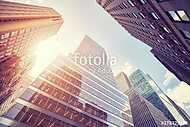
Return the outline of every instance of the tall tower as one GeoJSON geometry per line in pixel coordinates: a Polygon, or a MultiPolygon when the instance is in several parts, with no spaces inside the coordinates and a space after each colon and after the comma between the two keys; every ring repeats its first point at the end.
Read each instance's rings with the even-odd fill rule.
{"type": "Polygon", "coordinates": [[[32,47],[35,47],[38,43],[38,42],[47,38],[50,36],[55,35],[61,26],[63,22],[61,15],[51,8],[31,5],[24,4],[4,1],[0,1],[0,27],[1,25],[0,32],[0,105],[16,90],[15,87],[17,88],[17,84],[25,73],[26,72],[31,69],[32,62],[34,58],[32,54],[32,47]]]}
{"type": "Polygon", "coordinates": [[[101,6],[126,30],[133,36],[151,47],[153,52],[152,52],[166,68],[175,74],[180,80],[190,84],[189,76],[190,74],[190,30],[190,12],[189,8],[190,2],[189,0],[183,0],[181,1],[175,0],[120,0],[97,0],[97,3],[101,6]]]}
{"type": "Polygon", "coordinates": [[[126,93],[129,97],[129,100],[131,108],[131,110],[133,118],[133,122],[135,127],[159,127],[168,126],[166,127],[178,126],[177,123],[166,123],[169,121],[161,111],[154,106],[148,101],[144,98],[133,88],[132,88],[126,93]]]}
{"type": "Polygon", "coordinates": [[[155,106],[157,108],[161,111],[162,111],[165,116],[171,121],[176,121],[172,114],[170,112],[161,100],[157,93],[155,92],[150,83],[150,80],[148,76],[147,78],[147,74],[146,76],[142,71],[138,69],[129,76],[129,79],[134,88],[136,88],[140,95],[142,96],[155,106]]]}
{"type": "Polygon", "coordinates": [[[117,83],[118,86],[117,86],[119,90],[123,92],[123,93],[129,90],[132,86],[127,76],[124,72],[122,72],[118,74],[115,79],[116,79],[117,83]]]}
{"type": "Polygon", "coordinates": [[[176,110],[184,120],[186,123],[184,123],[190,125],[190,116],[184,111],[186,110],[183,110],[180,106],[176,104],[174,100],[173,100],[160,88],[156,82],[153,81],[155,80],[152,80],[152,78],[148,75],[146,75],[154,82],[155,85],[159,90],[167,99],[170,103],[176,110]]]}
{"type": "MultiPolygon", "coordinates": [[[[26,89],[24,93],[21,93],[21,96],[15,99],[16,100],[13,105],[9,110],[2,112],[0,119],[0,124],[8,126],[12,126],[16,125],[20,127],[25,126],[33,126],[38,127],[43,126],[50,127],[54,126],[59,127],[101,127],[124,127],[125,124],[128,127],[133,127],[132,117],[124,108],[129,110],[128,98],[118,90],[110,84],[105,79],[100,76],[97,76],[97,72],[91,71],[83,65],[83,66],[75,62],[73,58],[61,56],[58,56],[53,63],[51,63],[35,81],[26,89]],[[122,117],[125,115],[125,118],[122,117]]],[[[90,45],[89,49],[93,49],[96,44],[90,45]]]]}
{"type": "Polygon", "coordinates": [[[89,37],[87,36],[85,36],[80,45],[76,50],[74,53],[75,61],[76,62],[82,66],[83,66],[87,69],[88,70],[92,72],[97,76],[103,79],[107,82],[111,84],[113,87],[117,87],[114,85],[116,84],[114,78],[113,73],[110,66],[111,62],[111,57],[110,59],[106,52],[104,48],[97,43],[89,37]],[[85,62],[85,58],[87,64],[86,64],[82,62],[85,62]],[[79,59],[75,58],[78,56],[79,56],[79,59]],[[84,64],[85,64],[85,66],[83,65],[84,64]]]}

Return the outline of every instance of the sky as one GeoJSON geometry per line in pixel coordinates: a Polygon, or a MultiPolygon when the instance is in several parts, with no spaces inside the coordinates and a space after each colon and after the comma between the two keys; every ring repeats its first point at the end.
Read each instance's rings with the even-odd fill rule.
{"type": "Polygon", "coordinates": [[[110,55],[118,58],[117,64],[112,66],[113,71],[115,75],[122,71],[127,72],[125,73],[130,74],[134,69],[138,68],[149,74],[157,83],[162,89],[178,102],[190,111],[190,100],[185,99],[187,95],[182,94],[180,98],[176,96],[176,93],[182,92],[188,90],[190,90],[189,86],[179,82],[174,75],[169,72],[150,52],[151,48],[146,45],[142,42],[138,40],[133,37],[126,31],[105,11],[97,4],[95,0],[11,0],[13,1],[22,2],[30,4],[35,4],[44,6],[48,6],[53,8],[61,14],[64,20],[63,26],[62,26],[57,35],[41,43],[35,54],[40,54],[38,61],[37,59],[38,66],[34,70],[38,71],[40,66],[47,64],[52,61],[49,59],[51,55],[51,58],[60,52],[66,55],[73,52],[79,45],[84,36],[87,35],[102,46],[110,55]]]}

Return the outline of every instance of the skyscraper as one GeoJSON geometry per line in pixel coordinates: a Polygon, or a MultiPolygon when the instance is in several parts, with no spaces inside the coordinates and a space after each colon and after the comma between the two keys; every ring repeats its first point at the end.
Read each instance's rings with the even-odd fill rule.
{"type": "Polygon", "coordinates": [[[0,27],[1,25],[0,32],[0,104],[4,102],[12,93],[16,89],[14,88],[21,78],[23,74],[31,68],[32,62],[34,58],[32,55],[32,47],[35,47],[38,43],[38,42],[47,38],[50,36],[55,35],[60,27],[62,25],[63,21],[61,17],[56,11],[51,8],[31,5],[24,4],[4,1],[0,1],[0,27]]]}
{"type": "MultiPolygon", "coordinates": [[[[125,111],[129,109],[128,98],[113,86],[117,85],[111,84],[105,79],[98,76],[98,72],[90,71],[88,65],[84,66],[80,65],[80,62],[74,61],[74,54],[72,58],[68,57],[60,56],[57,57],[54,62],[49,65],[43,72],[26,90],[21,96],[17,98],[12,107],[8,110],[1,113],[0,124],[8,126],[13,125],[17,125],[20,127],[28,125],[38,127],[42,126],[49,127],[68,127],[112,127],[133,127],[132,119],[132,115],[125,111]],[[125,118],[122,116],[125,115],[125,118]]],[[[95,50],[92,54],[94,57],[97,53],[95,52],[104,49],[88,37],[88,41],[82,42],[78,49],[83,49],[83,44],[88,45],[90,49],[95,49],[94,46],[100,50],[95,50]]],[[[109,80],[114,81],[114,78],[109,80]]],[[[99,73],[100,76],[102,73],[99,73]]],[[[83,53],[77,52],[81,54],[83,53]]],[[[88,57],[87,55],[84,57],[88,57]]]]}
{"type": "Polygon", "coordinates": [[[118,74],[115,78],[117,82],[118,86],[117,86],[120,91],[124,93],[125,92],[129,90],[132,86],[127,76],[124,72],[122,72],[118,74]]]}
{"type": "Polygon", "coordinates": [[[148,75],[147,75],[153,82],[155,85],[159,90],[166,98],[171,105],[173,106],[183,119],[185,121],[181,124],[189,125],[190,123],[190,116],[186,113],[184,109],[183,109],[177,104],[176,104],[174,100],[173,100],[163,91],[162,90],[157,84],[157,83],[153,81],[151,77],[148,75]]]}
{"type": "Polygon", "coordinates": [[[89,64],[85,64],[84,68],[85,67],[88,70],[92,72],[97,76],[103,79],[109,83],[114,87],[116,87],[115,84],[116,84],[114,78],[113,73],[110,67],[111,61],[111,59],[106,52],[104,48],[103,48],[97,43],[93,40],[87,36],[85,36],[80,45],[76,50],[74,54],[75,59],[77,57],[78,54],[79,58],[79,59],[74,61],[78,63],[82,66],[83,63],[84,62],[86,61],[89,64]],[[78,62],[82,62],[82,63],[80,63],[78,62]],[[93,63],[95,64],[92,64],[93,63]]]}
{"type": "Polygon", "coordinates": [[[180,0],[182,1],[174,0],[116,0],[97,0],[100,6],[102,6],[112,17],[116,19],[118,23],[124,27],[131,35],[140,40],[148,45],[152,48],[152,52],[166,68],[175,74],[180,80],[190,84],[189,76],[190,74],[190,31],[189,33],[190,25],[190,12],[189,8],[190,0],[180,0]]]}
{"type": "Polygon", "coordinates": [[[169,120],[168,120],[162,112],[145,99],[133,88],[132,88],[126,93],[129,97],[129,100],[131,108],[131,110],[133,118],[133,122],[135,127],[159,127],[168,126],[166,127],[179,126],[175,123],[171,123],[173,122],[168,123],[169,120]]]}
{"type": "Polygon", "coordinates": [[[162,111],[165,116],[171,121],[176,121],[172,114],[170,112],[164,104],[156,92],[155,92],[150,83],[150,80],[148,76],[147,78],[147,74],[146,76],[141,70],[138,69],[132,73],[129,77],[129,79],[134,88],[138,91],[141,96],[142,96],[155,106],[157,108],[161,111],[162,111]]]}

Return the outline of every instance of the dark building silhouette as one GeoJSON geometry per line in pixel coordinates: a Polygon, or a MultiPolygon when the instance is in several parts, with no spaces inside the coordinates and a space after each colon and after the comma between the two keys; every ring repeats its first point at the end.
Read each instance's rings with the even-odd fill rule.
{"type": "Polygon", "coordinates": [[[98,4],[104,8],[119,24],[133,36],[151,47],[154,55],[158,58],[163,65],[177,76],[180,80],[190,84],[189,76],[190,72],[190,10],[188,5],[190,5],[190,1],[188,0],[129,0],[97,0],[98,4]],[[169,59],[166,61],[164,60],[169,59]]]}
{"type": "Polygon", "coordinates": [[[32,57],[32,47],[36,46],[40,41],[46,39],[51,36],[57,33],[58,29],[59,29],[63,22],[61,15],[51,8],[31,5],[24,4],[4,1],[0,1],[0,104],[6,101],[6,100],[15,90],[16,85],[21,79],[24,74],[29,70],[30,70],[34,60],[34,57],[32,57]]]}

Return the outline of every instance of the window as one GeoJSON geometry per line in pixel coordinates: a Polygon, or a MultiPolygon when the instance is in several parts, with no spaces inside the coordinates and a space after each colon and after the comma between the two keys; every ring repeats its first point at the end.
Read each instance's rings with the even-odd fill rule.
{"type": "Polygon", "coordinates": [[[19,34],[23,34],[25,31],[25,29],[21,29],[19,32],[19,34]]]}
{"type": "MultiPolygon", "coordinates": [[[[5,43],[9,40],[6,39],[2,40],[0,40],[0,44],[3,44],[5,43]]],[[[6,45],[7,44],[5,44],[5,45],[6,45]]]]}
{"type": "Polygon", "coordinates": [[[131,0],[128,0],[129,4],[133,7],[135,6],[131,0]]]}
{"type": "Polygon", "coordinates": [[[175,11],[170,11],[168,12],[170,16],[171,16],[174,21],[181,21],[181,20],[175,11]]]}
{"type": "Polygon", "coordinates": [[[124,8],[128,8],[128,6],[125,0],[122,4],[124,7],[124,8]]]}
{"type": "Polygon", "coordinates": [[[184,12],[186,11],[181,10],[176,12],[178,13],[178,14],[183,21],[190,21],[190,20],[186,13],[184,12]]]}
{"type": "Polygon", "coordinates": [[[190,38],[190,32],[188,31],[182,30],[184,31],[182,31],[186,38],[187,37],[189,40],[190,38]]]}
{"type": "Polygon", "coordinates": [[[159,18],[159,17],[156,13],[152,12],[151,11],[151,15],[152,15],[154,19],[158,20],[159,18]]]}
{"type": "Polygon", "coordinates": [[[1,35],[1,39],[4,39],[9,38],[10,33],[6,33],[1,35]]]}
{"type": "Polygon", "coordinates": [[[143,23],[141,23],[143,27],[146,27],[145,23],[141,22],[143,23]]]}
{"type": "Polygon", "coordinates": [[[4,115],[9,118],[15,119],[16,115],[17,116],[24,106],[20,104],[17,103],[4,115]]]}
{"type": "Polygon", "coordinates": [[[32,96],[33,96],[35,92],[30,89],[27,89],[21,96],[21,98],[26,100],[30,100],[32,96]]]}
{"type": "Polygon", "coordinates": [[[144,14],[140,12],[141,13],[139,13],[142,18],[145,19],[145,18],[144,14]]]}
{"type": "Polygon", "coordinates": [[[165,38],[163,36],[159,34],[159,36],[162,40],[163,39],[165,38]]]}
{"type": "Polygon", "coordinates": [[[151,23],[150,26],[152,29],[156,29],[155,28],[151,23]]]}
{"type": "Polygon", "coordinates": [[[134,13],[131,14],[136,18],[137,18],[137,15],[134,13]]]}
{"type": "Polygon", "coordinates": [[[170,16],[171,16],[174,21],[181,21],[181,20],[175,11],[170,11],[168,12],[170,16]]]}
{"type": "Polygon", "coordinates": [[[141,0],[139,1],[143,4],[146,4],[148,2],[145,0],[141,0]]]}
{"type": "Polygon", "coordinates": [[[165,27],[163,27],[163,30],[168,33],[170,33],[170,31],[165,27]]]}

